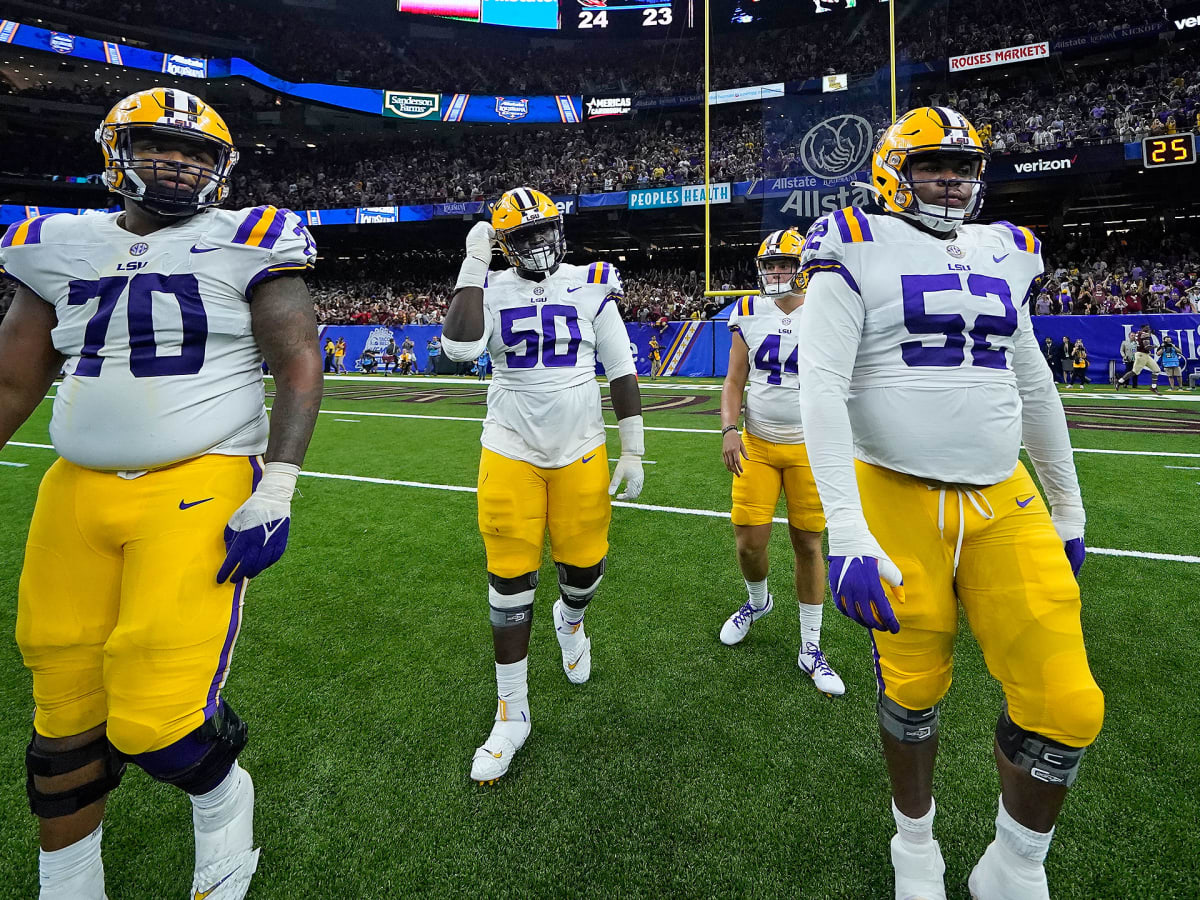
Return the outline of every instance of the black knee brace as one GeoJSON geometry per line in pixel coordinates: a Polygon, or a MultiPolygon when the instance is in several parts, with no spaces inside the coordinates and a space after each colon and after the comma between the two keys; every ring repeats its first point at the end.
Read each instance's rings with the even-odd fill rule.
{"type": "Polygon", "coordinates": [[[880,725],[886,733],[902,743],[909,744],[921,743],[936,738],[938,734],[939,717],[937,705],[921,710],[909,710],[887,697],[883,692],[879,690],[877,700],[877,714],[880,725]]]}
{"type": "Polygon", "coordinates": [[[204,794],[216,787],[226,776],[242,750],[248,744],[248,727],[223,699],[217,712],[191,733],[165,748],[127,757],[158,781],[174,785],[193,795],[204,794]]]}
{"type": "Polygon", "coordinates": [[[1045,782],[1069,787],[1076,779],[1079,767],[1086,748],[1074,748],[1021,728],[1012,721],[1005,703],[996,726],[996,741],[1003,755],[1014,765],[1028,772],[1033,778],[1045,782]]]}
{"type": "Polygon", "coordinates": [[[596,565],[582,568],[570,566],[562,563],[556,563],[558,575],[560,591],[564,604],[577,611],[584,609],[594,596],[606,568],[607,558],[603,557],[596,565]]]}
{"type": "Polygon", "coordinates": [[[53,750],[43,744],[47,739],[35,732],[26,751],[27,791],[31,812],[40,818],[57,818],[73,814],[99,800],[119,785],[125,770],[125,762],[103,735],[80,747],[69,750],[53,750]],[[43,791],[36,786],[35,778],[49,778],[69,774],[97,762],[102,762],[101,770],[90,782],[60,791],[52,792],[43,791]]]}
{"type": "Polygon", "coordinates": [[[504,578],[488,572],[490,617],[493,626],[502,628],[528,624],[532,619],[533,602],[540,573],[534,571],[512,578],[504,578]]]}

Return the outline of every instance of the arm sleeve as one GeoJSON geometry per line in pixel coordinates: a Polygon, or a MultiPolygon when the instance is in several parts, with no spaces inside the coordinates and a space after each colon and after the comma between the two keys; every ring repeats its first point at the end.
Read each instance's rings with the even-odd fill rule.
{"type": "Polygon", "coordinates": [[[494,325],[491,311],[487,305],[485,288],[484,313],[484,328],[481,337],[475,341],[463,342],[448,339],[443,335],[441,339],[441,349],[448,358],[457,362],[476,360],[487,348],[493,332],[494,325]]]}
{"type": "Polygon", "coordinates": [[[1084,523],[1083,507],[1064,410],[1051,373],[1041,359],[1027,304],[1018,311],[1019,321],[1012,362],[1022,402],[1023,442],[1057,520],[1065,513],[1081,531],[1084,523]]]}
{"type": "Polygon", "coordinates": [[[828,522],[831,553],[838,555],[883,555],[875,547],[864,517],[854,469],[853,435],[846,404],[852,372],[865,318],[865,307],[859,294],[838,272],[822,269],[811,276],[798,332],[801,413],[809,459],[828,522]]]}
{"type": "Polygon", "coordinates": [[[619,277],[614,268],[610,277],[610,285],[615,284],[615,288],[609,291],[598,310],[593,325],[596,336],[596,356],[604,367],[606,376],[610,382],[618,378],[636,373],[636,364],[631,350],[628,332],[619,312],[618,303],[622,296],[619,277]]]}

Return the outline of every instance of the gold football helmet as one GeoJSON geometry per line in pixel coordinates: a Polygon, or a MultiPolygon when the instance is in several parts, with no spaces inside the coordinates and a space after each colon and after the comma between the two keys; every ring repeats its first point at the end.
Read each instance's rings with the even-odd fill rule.
{"type": "Polygon", "coordinates": [[[229,196],[229,174],[239,157],[224,119],[201,99],[189,93],[171,88],[156,87],[134,93],[117,103],[103,120],[95,135],[105,158],[104,181],[111,190],[133,200],[150,212],[162,216],[184,216],[193,214],[199,209],[219,204],[229,196]],[[207,151],[215,161],[212,167],[193,162],[142,159],[134,156],[133,142],[151,135],[193,143],[207,151]]]}
{"type": "Polygon", "coordinates": [[[542,192],[527,187],[520,187],[505,192],[494,205],[492,211],[492,223],[498,243],[506,260],[516,268],[532,272],[551,272],[561,263],[566,251],[562,216],[552,199],[542,192]]]}
{"type": "Polygon", "coordinates": [[[794,291],[805,291],[807,279],[801,270],[800,256],[805,238],[795,229],[773,231],[762,242],[756,255],[756,269],[761,292],[765,295],[779,295],[794,291]],[[791,268],[782,272],[777,269],[770,271],[764,271],[764,263],[786,262],[791,268]]]}
{"type": "Polygon", "coordinates": [[[921,107],[904,114],[883,133],[872,157],[872,185],[886,210],[915,221],[935,231],[949,232],[962,223],[973,219],[980,213],[985,188],[983,179],[987,161],[987,153],[975,129],[968,120],[954,109],[943,107],[921,107]],[[922,154],[948,154],[963,155],[978,161],[978,169],[973,178],[957,179],[971,186],[971,196],[964,208],[955,208],[946,204],[926,203],[918,197],[913,185],[909,163],[922,154]]]}

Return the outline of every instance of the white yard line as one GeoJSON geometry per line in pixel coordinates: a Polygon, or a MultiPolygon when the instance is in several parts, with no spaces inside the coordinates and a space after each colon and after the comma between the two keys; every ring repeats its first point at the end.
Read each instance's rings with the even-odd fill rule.
{"type": "Polygon", "coordinates": [[[23,463],[19,463],[7,461],[0,461],[0,466],[3,466],[15,468],[19,468],[28,467],[29,464],[23,463]]]}
{"type": "Polygon", "coordinates": [[[355,423],[360,423],[360,420],[356,419],[337,418],[333,421],[355,423]]]}
{"type": "MultiPolygon", "coordinates": [[[[302,471],[301,475],[312,478],[335,480],[462,493],[476,493],[477,489],[471,486],[451,485],[313,471],[302,471]]],[[[728,519],[731,514],[727,511],[720,511],[629,502],[614,500],[612,506],[652,512],[660,512],[701,517],[728,519]]],[[[1200,556],[1176,555],[1118,549],[1088,547],[1088,552],[1103,555],[1130,557],[1144,559],[1200,564],[1200,556]]],[[[53,450],[53,445],[27,442],[10,441],[8,445],[27,448],[53,450]]],[[[786,523],[787,519],[783,517],[774,517],[773,522],[786,523]]]]}

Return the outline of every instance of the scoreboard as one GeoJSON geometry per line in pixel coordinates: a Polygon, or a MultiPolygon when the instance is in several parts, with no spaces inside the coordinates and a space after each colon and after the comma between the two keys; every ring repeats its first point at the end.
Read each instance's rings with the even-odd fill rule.
{"type": "Polygon", "coordinates": [[[572,36],[611,35],[630,37],[645,36],[681,36],[694,26],[692,0],[397,0],[398,12],[453,18],[482,24],[559,31],[572,36]]]}

